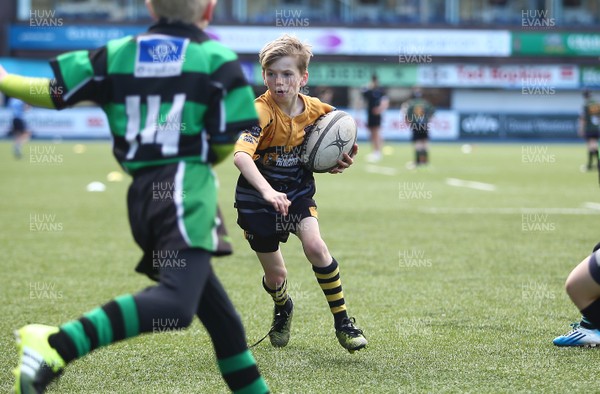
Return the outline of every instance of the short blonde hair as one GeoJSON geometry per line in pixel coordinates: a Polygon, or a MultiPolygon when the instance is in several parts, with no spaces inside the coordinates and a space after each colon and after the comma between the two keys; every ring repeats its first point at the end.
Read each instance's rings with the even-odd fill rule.
{"type": "Polygon", "coordinates": [[[151,3],[156,16],[160,18],[165,18],[170,22],[182,22],[188,24],[193,24],[200,21],[205,11],[211,0],[146,0],[151,3]]]}
{"type": "Polygon", "coordinates": [[[298,68],[301,74],[306,73],[312,54],[311,47],[308,43],[303,43],[296,37],[285,34],[277,39],[266,44],[261,50],[259,54],[259,61],[263,70],[269,67],[275,61],[283,57],[289,56],[296,57],[298,68]]]}

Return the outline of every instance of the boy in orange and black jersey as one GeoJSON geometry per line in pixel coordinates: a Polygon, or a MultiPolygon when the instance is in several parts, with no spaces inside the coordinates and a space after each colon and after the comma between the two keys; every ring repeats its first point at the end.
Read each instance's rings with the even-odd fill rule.
{"type": "MultiPolygon", "coordinates": [[[[307,127],[335,108],[315,98],[298,93],[308,80],[307,68],[311,54],[309,47],[293,37],[286,35],[265,45],[258,56],[263,69],[263,78],[268,91],[255,100],[260,125],[242,133],[234,149],[234,162],[241,172],[236,189],[236,205],[238,212],[238,223],[245,231],[245,236],[258,258],[264,270],[263,287],[271,296],[274,302],[274,314],[272,327],[268,334],[272,345],[278,347],[286,346],[289,342],[293,303],[287,291],[287,272],[279,244],[287,241],[290,233],[294,233],[300,240],[319,284],[325,295],[334,318],[334,325],[339,343],[350,352],[364,348],[367,342],[361,330],[354,325],[354,318],[348,318],[337,261],[332,257],[320,234],[316,205],[313,197],[316,190],[313,174],[301,165],[301,147],[307,127]]],[[[330,172],[339,174],[353,162],[352,157],[359,148],[355,144],[351,156],[345,154],[339,165],[330,172]]]]}

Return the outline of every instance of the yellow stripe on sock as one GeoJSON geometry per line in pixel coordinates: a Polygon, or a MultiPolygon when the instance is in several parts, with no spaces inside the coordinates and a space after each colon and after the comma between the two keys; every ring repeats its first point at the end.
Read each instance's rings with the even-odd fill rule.
{"type": "Polygon", "coordinates": [[[319,283],[321,289],[326,290],[335,288],[341,286],[341,280],[339,279],[335,281],[330,283],[319,283]]]}
{"type": "Polygon", "coordinates": [[[341,312],[346,310],[346,305],[343,305],[341,306],[330,308],[331,312],[334,314],[341,312]]]}
{"type": "Polygon", "coordinates": [[[328,302],[331,302],[336,301],[343,298],[343,292],[341,291],[338,293],[330,295],[326,295],[326,298],[328,302]]]}

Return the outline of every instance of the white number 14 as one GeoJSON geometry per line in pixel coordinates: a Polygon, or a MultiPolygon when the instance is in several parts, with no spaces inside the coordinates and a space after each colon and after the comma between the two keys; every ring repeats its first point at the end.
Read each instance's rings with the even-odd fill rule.
{"type": "Polygon", "coordinates": [[[135,155],[140,144],[161,144],[161,151],[163,156],[177,156],[181,131],[181,118],[186,96],[184,93],[175,94],[171,108],[165,117],[161,116],[160,111],[161,100],[159,95],[153,95],[147,96],[147,111],[144,128],[140,130],[141,118],[140,110],[141,96],[127,96],[126,101],[127,127],[125,137],[130,146],[126,159],[132,159],[135,155]],[[137,139],[138,133],[140,136],[140,143],[137,139]]]}

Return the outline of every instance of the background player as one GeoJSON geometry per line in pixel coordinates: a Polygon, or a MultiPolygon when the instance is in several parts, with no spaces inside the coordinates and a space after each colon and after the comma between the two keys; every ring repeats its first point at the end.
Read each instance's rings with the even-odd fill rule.
{"type": "Polygon", "coordinates": [[[25,118],[25,113],[28,109],[29,106],[23,101],[13,97],[8,100],[8,107],[12,113],[12,128],[9,134],[13,139],[13,153],[16,159],[20,159],[22,156],[22,146],[31,138],[31,132],[28,127],[25,118]]]}
{"type": "MultiPolygon", "coordinates": [[[[308,80],[308,64],[312,54],[309,46],[301,42],[296,38],[285,35],[265,45],[259,55],[264,82],[268,91],[255,100],[261,126],[247,130],[241,135],[235,147],[234,162],[241,172],[236,189],[236,205],[238,212],[238,223],[245,231],[245,236],[258,258],[264,270],[263,287],[271,296],[275,304],[272,328],[269,333],[271,344],[278,347],[286,346],[289,340],[293,306],[293,302],[287,291],[287,269],[278,243],[286,242],[291,231],[299,238],[319,284],[325,295],[334,318],[334,325],[338,340],[342,346],[351,352],[365,347],[367,342],[361,330],[354,325],[354,318],[348,318],[337,261],[333,258],[321,237],[317,216],[316,204],[313,199],[316,189],[313,174],[302,167],[300,160],[301,149],[306,127],[313,124],[318,118],[335,109],[315,98],[298,93],[308,80]]],[[[345,153],[344,158],[331,173],[340,173],[354,161],[345,153]]],[[[352,155],[356,154],[358,146],[354,145],[352,155]]]]}
{"type": "Polygon", "coordinates": [[[367,124],[370,134],[370,139],[372,147],[372,151],[367,158],[370,162],[376,162],[382,159],[383,139],[380,132],[382,121],[382,116],[389,106],[389,100],[386,95],[385,90],[380,87],[379,84],[377,75],[373,74],[371,80],[369,87],[364,90],[362,94],[367,103],[367,124]]]}
{"type": "Polygon", "coordinates": [[[424,98],[420,88],[414,88],[411,93],[411,99],[405,103],[405,119],[411,130],[415,154],[415,159],[414,166],[421,166],[429,164],[428,150],[429,132],[430,121],[434,114],[435,110],[433,106],[424,98]]]}
{"type": "Polygon", "coordinates": [[[592,171],[593,167],[593,161],[595,157],[597,168],[599,164],[598,159],[598,139],[600,135],[600,103],[598,103],[593,99],[589,90],[583,91],[584,105],[579,120],[579,135],[585,139],[586,143],[588,160],[586,167],[582,166],[582,170],[592,171]]]}
{"type": "Polygon", "coordinates": [[[106,111],[114,139],[113,152],[120,164],[134,177],[128,195],[129,217],[134,238],[145,254],[137,269],[154,277],[157,259],[165,251],[178,260],[159,269],[159,283],[134,295],[123,295],[59,327],[28,325],[17,331],[20,351],[20,365],[15,371],[17,393],[43,392],[50,381],[59,375],[68,363],[100,347],[144,333],[155,332],[155,321],[169,322],[169,330],[182,329],[190,324],[194,315],[199,317],[212,339],[222,376],[233,392],[262,393],[269,391],[247,347],[241,321],[210,265],[211,252],[218,253],[217,230],[217,185],[210,163],[222,161],[232,149],[240,130],[257,125],[252,93],[234,53],[208,37],[202,30],[210,21],[216,0],[151,0],[146,2],[152,15],[161,18],[146,34],[114,40],[94,51],[77,51],[64,54],[50,62],[56,79],[30,79],[8,74],[0,68],[0,90],[38,106],[60,109],[84,100],[94,101],[106,111]],[[155,185],[171,185],[173,198],[165,202],[152,200],[155,185]]]}

